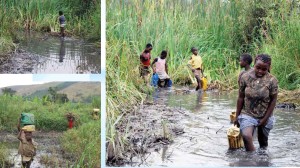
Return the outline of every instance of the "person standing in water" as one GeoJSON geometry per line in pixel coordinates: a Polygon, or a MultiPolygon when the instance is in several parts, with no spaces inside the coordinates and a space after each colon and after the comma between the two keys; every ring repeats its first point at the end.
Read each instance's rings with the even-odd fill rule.
{"type": "Polygon", "coordinates": [[[201,83],[201,73],[203,76],[202,67],[202,59],[200,55],[198,55],[198,51],[194,46],[193,48],[192,46],[191,51],[194,54],[190,57],[192,58],[188,61],[188,66],[191,68],[194,75],[197,81],[197,84],[196,91],[202,88],[201,83]]]}
{"type": "Polygon", "coordinates": [[[251,66],[252,60],[252,56],[250,54],[246,53],[242,54],[240,57],[240,61],[239,61],[241,69],[242,68],[244,68],[244,70],[240,72],[238,79],[238,84],[240,83],[240,79],[243,74],[251,69],[250,64],[251,66]]]}
{"type": "Polygon", "coordinates": [[[60,26],[60,31],[61,37],[63,37],[64,39],[65,35],[65,30],[66,20],[64,15],[62,11],[59,11],[59,15],[58,19],[60,26]]]}
{"type": "Polygon", "coordinates": [[[253,142],[253,134],[256,127],[257,129],[257,136],[260,148],[262,149],[266,149],[268,145],[268,138],[270,130],[272,129],[275,122],[275,119],[273,115],[273,111],[276,104],[277,97],[278,91],[278,81],[273,75],[269,73],[271,64],[271,57],[266,54],[261,54],[256,56],[254,64],[254,68],[245,73],[241,76],[239,89],[239,93],[237,101],[236,118],[233,125],[237,125],[240,128],[246,150],[247,151],[254,151],[255,149],[253,142]]]}
{"type": "Polygon", "coordinates": [[[152,44],[148,43],[146,46],[145,50],[141,53],[140,58],[140,76],[143,78],[146,85],[149,85],[149,83],[150,70],[151,56],[152,44]]]}

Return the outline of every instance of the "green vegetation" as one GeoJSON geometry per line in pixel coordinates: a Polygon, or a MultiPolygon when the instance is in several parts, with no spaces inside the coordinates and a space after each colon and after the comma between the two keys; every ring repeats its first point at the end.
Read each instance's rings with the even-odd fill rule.
{"type": "Polygon", "coordinates": [[[101,147],[100,134],[100,123],[97,119],[97,121],[90,122],[82,125],[81,127],[70,130],[64,133],[64,135],[62,139],[61,139],[63,146],[63,147],[68,153],[73,154],[76,160],[76,165],[80,167],[100,167],[100,151],[101,147]]]}
{"type": "Polygon", "coordinates": [[[16,32],[22,30],[46,31],[59,32],[58,15],[58,11],[61,10],[63,11],[66,18],[66,24],[67,22],[66,31],[67,33],[72,35],[84,37],[92,40],[99,41],[100,39],[100,0],[84,0],[86,1],[78,0],[46,0],[42,1],[38,0],[2,0],[0,3],[1,14],[0,19],[1,28],[0,26],[0,53],[6,53],[13,50],[15,47],[13,41],[19,40],[17,38],[16,32]]]}
{"type": "MultiPolygon", "coordinates": [[[[93,98],[91,103],[61,103],[50,101],[46,101],[37,97],[31,100],[26,99],[19,96],[5,94],[0,96],[0,131],[16,131],[17,129],[18,118],[22,112],[32,113],[35,115],[36,125],[36,129],[40,131],[65,131],[61,139],[61,145],[64,151],[74,159],[71,160],[76,160],[75,165],[81,167],[100,167],[100,124],[99,120],[94,120],[91,114],[92,114],[93,108],[100,108],[100,98],[93,98]],[[67,130],[68,126],[68,122],[65,115],[70,112],[75,116],[75,129],[67,130]]],[[[7,159],[5,157],[7,153],[6,148],[0,144],[0,161],[4,164],[7,159]]]]}
{"type": "MultiPolygon", "coordinates": [[[[158,56],[161,51],[165,49],[169,52],[168,58],[169,74],[175,84],[185,84],[191,82],[186,65],[191,55],[190,48],[194,46],[198,48],[200,54],[203,58],[205,73],[211,81],[218,82],[224,88],[237,88],[237,77],[240,71],[238,62],[240,54],[247,52],[254,56],[260,53],[266,53],[272,56],[272,66],[271,73],[277,77],[281,88],[288,89],[300,88],[300,43],[297,39],[300,34],[299,1],[287,1],[269,0],[265,1],[255,0],[247,1],[243,0],[221,1],[143,1],[135,0],[129,1],[107,0],[107,55],[106,59],[107,77],[107,122],[106,129],[107,141],[114,145],[112,149],[121,148],[116,143],[116,134],[115,126],[122,117],[125,112],[129,111],[135,105],[143,101],[145,90],[143,83],[139,77],[139,56],[148,42],[153,43],[152,59],[158,56]]],[[[122,138],[117,141],[127,142],[122,138]]],[[[116,158],[119,153],[115,152],[116,158]]]]}

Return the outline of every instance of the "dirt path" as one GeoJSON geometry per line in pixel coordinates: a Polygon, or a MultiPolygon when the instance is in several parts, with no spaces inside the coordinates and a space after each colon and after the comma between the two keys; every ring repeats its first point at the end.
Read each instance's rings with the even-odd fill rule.
{"type": "MultiPolygon", "coordinates": [[[[66,156],[60,146],[59,138],[63,135],[59,132],[44,132],[36,131],[38,132],[34,132],[33,137],[34,135],[34,141],[38,143],[38,147],[37,154],[31,166],[32,168],[53,167],[65,167],[68,165],[70,165],[71,159],[66,156]]],[[[14,167],[21,167],[21,158],[19,154],[18,153],[18,149],[19,141],[17,138],[17,133],[0,132],[0,142],[8,145],[10,153],[9,156],[10,161],[14,167]]]]}

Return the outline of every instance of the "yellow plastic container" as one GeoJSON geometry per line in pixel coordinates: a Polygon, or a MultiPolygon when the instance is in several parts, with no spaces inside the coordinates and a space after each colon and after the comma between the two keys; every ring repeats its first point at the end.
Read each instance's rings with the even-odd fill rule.
{"type": "Polygon", "coordinates": [[[203,91],[207,90],[208,87],[207,82],[207,78],[206,77],[202,77],[201,80],[202,89],[203,91]]]}
{"type": "Polygon", "coordinates": [[[236,112],[231,112],[230,116],[230,120],[232,124],[235,120],[236,118],[236,112]]]}
{"type": "Polygon", "coordinates": [[[35,130],[35,125],[27,125],[23,127],[22,126],[22,130],[29,132],[34,132],[35,130]]]}
{"type": "Polygon", "coordinates": [[[239,128],[235,126],[232,126],[228,129],[227,134],[229,146],[230,149],[236,149],[244,147],[244,146],[241,134],[240,135],[240,130],[239,128]]]}

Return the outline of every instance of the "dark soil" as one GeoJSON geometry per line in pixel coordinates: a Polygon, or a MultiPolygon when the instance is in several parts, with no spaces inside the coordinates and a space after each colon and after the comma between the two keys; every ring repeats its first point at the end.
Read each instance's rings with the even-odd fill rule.
{"type": "Polygon", "coordinates": [[[167,107],[166,105],[160,104],[155,104],[151,102],[147,102],[139,107],[135,107],[131,113],[127,113],[116,127],[118,133],[115,138],[115,149],[111,141],[106,143],[107,153],[107,166],[121,166],[126,164],[131,165],[141,163],[145,160],[149,153],[156,152],[160,149],[166,145],[171,144],[174,138],[184,133],[184,129],[181,123],[181,118],[188,116],[188,111],[183,109],[167,107]]]}

